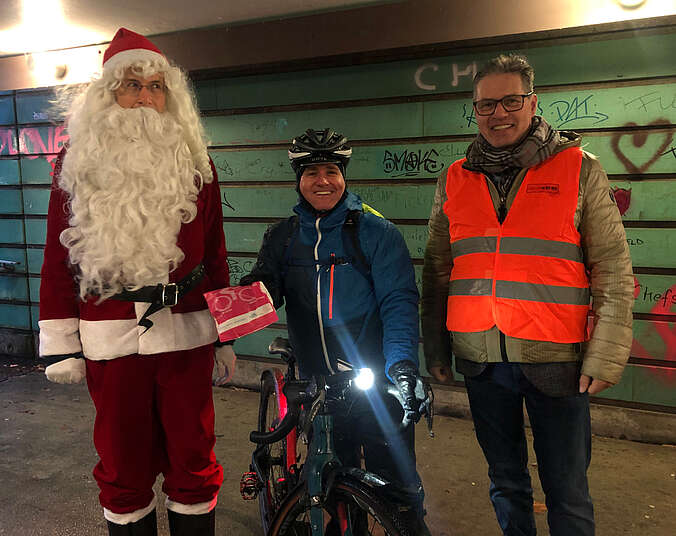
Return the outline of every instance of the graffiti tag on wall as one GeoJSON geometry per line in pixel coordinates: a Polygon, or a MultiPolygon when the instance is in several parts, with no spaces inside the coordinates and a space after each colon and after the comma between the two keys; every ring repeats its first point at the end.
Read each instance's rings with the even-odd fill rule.
{"type": "MultiPolygon", "coordinates": [[[[665,150],[672,144],[674,135],[673,131],[654,133],[643,131],[636,131],[634,132],[619,132],[613,135],[611,142],[611,146],[618,159],[623,165],[628,173],[637,174],[643,174],[661,157],[667,155],[670,151],[665,150]],[[632,147],[639,149],[644,146],[650,135],[663,136],[663,140],[655,152],[645,161],[639,164],[635,162],[627,155],[626,150],[620,147],[620,142],[625,135],[629,139],[631,143],[628,149],[632,147]]],[[[664,118],[660,118],[650,122],[647,126],[670,126],[669,120],[664,118]]],[[[640,126],[633,122],[629,122],[622,126],[626,128],[635,128],[640,126]]]]}
{"type": "Polygon", "coordinates": [[[569,99],[559,99],[549,104],[548,109],[552,115],[550,119],[555,127],[560,128],[567,125],[571,122],[585,120],[592,120],[591,125],[596,125],[609,119],[609,115],[597,110],[591,110],[597,106],[591,102],[594,96],[592,93],[583,98],[573,97],[569,99]]]}
{"type": "Polygon", "coordinates": [[[242,277],[250,273],[253,267],[256,262],[255,258],[246,259],[228,258],[228,263],[230,274],[231,285],[237,285],[242,277]]]}
{"type": "MultiPolygon", "coordinates": [[[[413,76],[416,87],[422,90],[429,91],[436,91],[438,87],[439,76],[431,74],[439,72],[439,65],[435,63],[424,63],[418,67],[413,76]]],[[[460,84],[462,77],[471,82],[476,74],[477,70],[477,66],[476,61],[466,64],[451,63],[451,76],[450,83],[451,87],[456,87],[460,84]]]]}
{"type": "Polygon", "coordinates": [[[444,168],[444,163],[438,160],[439,154],[435,148],[427,150],[420,149],[416,150],[405,149],[401,151],[393,151],[385,150],[383,160],[383,170],[394,177],[403,176],[415,176],[422,172],[433,174],[439,173],[444,168]]]}
{"type": "MultiPolygon", "coordinates": [[[[667,321],[655,321],[650,324],[651,338],[659,338],[661,345],[659,355],[654,355],[634,337],[631,354],[647,358],[672,361],[676,360],[676,323],[667,321]]],[[[663,289],[650,288],[646,285],[641,285],[635,278],[634,298],[656,304],[649,312],[656,315],[672,314],[676,308],[676,285],[663,289]]],[[[669,384],[676,382],[676,371],[671,371],[675,374],[669,374],[669,384]]]]}
{"type": "Polygon", "coordinates": [[[28,159],[45,158],[53,167],[58,154],[69,139],[69,135],[65,132],[65,126],[61,125],[59,126],[41,127],[28,127],[19,129],[18,140],[18,148],[14,133],[14,129],[0,129],[0,154],[13,155],[20,155],[28,159]]]}

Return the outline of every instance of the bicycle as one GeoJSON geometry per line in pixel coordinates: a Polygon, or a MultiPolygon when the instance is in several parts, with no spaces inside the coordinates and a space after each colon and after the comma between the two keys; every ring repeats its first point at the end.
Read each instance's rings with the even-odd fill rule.
{"type": "MultiPolygon", "coordinates": [[[[243,475],[240,490],[244,499],[258,499],[264,532],[267,536],[361,536],[375,534],[393,536],[412,536],[390,498],[395,494],[389,488],[389,482],[360,468],[343,466],[333,448],[333,407],[338,403],[350,400],[352,388],[365,380],[355,369],[328,376],[316,376],[309,380],[296,380],[295,360],[286,339],[277,338],[270,344],[269,353],[281,355],[287,365],[286,375],[278,369],[266,370],[262,375],[258,430],[251,433],[250,440],[259,445],[254,451],[249,472],[243,475]],[[303,464],[296,448],[299,437],[309,446],[303,464]]],[[[427,400],[425,405],[430,432],[432,424],[432,392],[426,385],[427,400]]],[[[401,401],[397,388],[388,383],[377,387],[401,401]]],[[[369,369],[362,369],[369,378],[373,384],[373,375],[369,369]]]]}

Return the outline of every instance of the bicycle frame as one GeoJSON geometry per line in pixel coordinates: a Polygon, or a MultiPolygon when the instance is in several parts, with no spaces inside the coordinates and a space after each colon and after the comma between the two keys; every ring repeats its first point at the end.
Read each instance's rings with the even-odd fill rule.
{"type": "MultiPolygon", "coordinates": [[[[333,417],[329,415],[317,415],[313,422],[313,436],[310,453],[304,467],[303,473],[310,499],[311,507],[310,519],[313,536],[324,536],[324,517],[322,506],[323,477],[325,468],[331,464],[340,462],[335,453],[333,442],[333,417]]],[[[352,536],[348,525],[346,533],[341,531],[344,536],[352,536]]],[[[341,525],[345,525],[342,518],[341,525]]]]}
{"type": "MultiPolygon", "coordinates": [[[[274,386],[279,421],[272,425],[266,424],[250,435],[251,441],[259,444],[253,454],[250,472],[243,476],[241,490],[243,498],[254,499],[262,489],[268,494],[264,499],[259,499],[265,535],[280,528],[280,523],[284,523],[289,510],[284,507],[302,499],[306,514],[302,522],[309,523],[312,536],[325,536],[325,511],[338,525],[341,536],[354,536],[353,529],[360,524],[361,515],[357,511],[365,511],[359,500],[341,498],[332,494],[334,489],[340,489],[346,481],[370,489],[382,498],[390,494],[376,491],[389,485],[386,480],[359,467],[345,466],[336,454],[334,442],[334,413],[343,403],[348,402],[356,371],[343,372],[326,377],[316,376],[309,380],[297,380],[295,376],[295,363],[288,342],[277,338],[270,346],[270,352],[281,354],[289,366],[285,375],[278,369],[263,371],[261,385],[268,385],[265,393],[273,393],[270,386],[274,386]],[[310,440],[300,476],[297,472],[297,446],[298,432],[304,429],[310,440]],[[281,464],[283,477],[276,476],[274,482],[284,482],[281,495],[271,492],[270,469],[281,464]],[[266,446],[280,441],[285,443],[285,458],[271,456],[266,446]],[[357,510],[350,506],[354,502],[357,510]],[[312,431],[310,436],[308,426],[312,431]]],[[[373,387],[382,393],[394,396],[403,405],[399,392],[393,385],[376,383],[373,387]]],[[[261,399],[266,401],[261,411],[267,411],[268,394],[261,399]]],[[[431,402],[428,408],[428,424],[431,428],[431,402]]],[[[402,426],[410,426],[410,421],[403,420],[402,426]]]]}
{"type": "MultiPolygon", "coordinates": [[[[370,487],[385,486],[389,483],[377,475],[356,467],[347,467],[343,465],[336,453],[333,441],[334,417],[330,412],[326,412],[322,394],[315,402],[310,410],[311,415],[315,409],[314,404],[320,403],[318,414],[310,418],[312,422],[312,438],[308,447],[308,456],[304,463],[299,486],[306,486],[310,502],[310,520],[312,536],[324,536],[324,514],[323,510],[324,500],[330,493],[336,476],[342,474],[364,483],[370,487]]],[[[353,536],[349,514],[343,503],[337,503],[337,514],[341,536],[353,536]]]]}

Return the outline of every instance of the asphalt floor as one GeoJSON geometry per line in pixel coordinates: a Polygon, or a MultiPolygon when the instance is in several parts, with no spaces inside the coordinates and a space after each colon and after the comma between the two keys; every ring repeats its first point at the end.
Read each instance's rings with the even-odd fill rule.
{"type": "MultiPolygon", "coordinates": [[[[0,363],[0,536],[55,536],[104,535],[108,532],[97,497],[98,489],[90,473],[97,460],[91,437],[94,410],[85,385],[56,385],[47,381],[39,365],[13,364],[0,363]]],[[[592,462],[589,472],[590,487],[595,506],[598,536],[644,535],[669,536],[676,534],[676,448],[672,445],[656,445],[594,436],[592,462]]],[[[418,468],[426,490],[427,522],[434,536],[500,535],[488,495],[487,467],[476,441],[471,420],[437,416],[435,420],[435,438],[431,439],[421,423],[417,429],[418,468]]],[[[217,440],[216,455],[226,471],[216,511],[217,535],[263,536],[256,501],[242,501],[239,491],[240,475],[247,470],[253,446],[247,439],[257,420],[258,392],[229,387],[214,389],[217,440]]],[[[537,477],[537,465],[531,448],[529,463],[533,480],[538,534],[548,534],[543,496],[537,477]]],[[[159,535],[169,535],[164,507],[158,507],[159,535]]],[[[164,499],[157,483],[156,491],[161,506],[164,499]]]]}

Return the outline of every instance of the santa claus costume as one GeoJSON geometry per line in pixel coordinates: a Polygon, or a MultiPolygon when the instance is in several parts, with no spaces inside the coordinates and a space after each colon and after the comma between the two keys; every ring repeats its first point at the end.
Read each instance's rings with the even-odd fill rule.
{"type": "Polygon", "coordinates": [[[70,143],[56,163],[49,206],[46,244],[40,292],[40,356],[63,356],[68,358],[47,368],[48,378],[61,382],[76,381],[85,364],[87,385],[96,409],[94,441],[100,460],[94,470],[110,534],[156,534],[154,482],[161,472],[172,535],[214,534],[214,509],[224,474],[214,455],[214,411],[211,387],[216,329],[202,294],[229,285],[219,188],[215,169],[208,157],[198,115],[184,74],[169,62],[149,40],[126,29],[120,29],[104,55],[103,76],[92,83],[71,105],[68,116],[70,143]],[[128,106],[119,95],[137,99],[128,106]]]}

